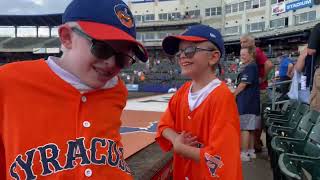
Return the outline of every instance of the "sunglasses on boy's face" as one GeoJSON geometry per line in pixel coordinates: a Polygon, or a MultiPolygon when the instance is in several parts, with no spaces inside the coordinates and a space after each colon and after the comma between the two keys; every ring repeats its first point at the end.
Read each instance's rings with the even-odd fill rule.
{"type": "Polygon", "coordinates": [[[175,55],[175,56],[178,60],[180,58],[182,53],[184,53],[184,55],[188,58],[192,58],[197,52],[204,51],[216,51],[216,49],[206,49],[193,46],[189,46],[191,47],[188,47],[184,49],[180,49],[175,55]]]}
{"type": "Polygon", "coordinates": [[[82,37],[83,37],[90,41],[91,43],[90,52],[91,50],[92,55],[99,59],[107,59],[113,56],[115,56],[117,66],[121,68],[126,68],[133,64],[137,61],[135,56],[131,56],[127,54],[119,52],[117,52],[108,44],[106,42],[97,40],[92,38],[88,35],[79,29],[74,27],[72,27],[71,30],[76,33],[82,37]]]}

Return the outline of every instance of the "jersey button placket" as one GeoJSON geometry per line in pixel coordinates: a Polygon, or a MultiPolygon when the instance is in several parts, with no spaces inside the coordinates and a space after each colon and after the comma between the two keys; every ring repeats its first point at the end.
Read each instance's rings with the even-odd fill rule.
{"type": "Polygon", "coordinates": [[[87,97],[86,96],[82,96],[81,99],[81,100],[84,104],[87,100],[87,97]]]}
{"type": "Polygon", "coordinates": [[[83,123],[83,127],[88,128],[92,125],[91,124],[89,121],[84,121],[83,123]]]}
{"type": "Polygon", "coordinates": [[[91,169],[89,168],[85,169],[85,173],[84,171],[86,177],[91,177],[93,173],[91,169]]]}

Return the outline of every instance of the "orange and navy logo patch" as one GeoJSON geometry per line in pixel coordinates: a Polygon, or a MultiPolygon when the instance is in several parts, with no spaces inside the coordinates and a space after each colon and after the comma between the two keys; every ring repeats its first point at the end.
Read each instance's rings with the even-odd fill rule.
{"type": "Polygon", "coordinates": [[[114,9],[115,13],[121,23],[122,24],[128,28],[131,28],[135,26],[133,17],[131,12],[127,6],[123,4],[119,4],[114,7],[114,9]]]}

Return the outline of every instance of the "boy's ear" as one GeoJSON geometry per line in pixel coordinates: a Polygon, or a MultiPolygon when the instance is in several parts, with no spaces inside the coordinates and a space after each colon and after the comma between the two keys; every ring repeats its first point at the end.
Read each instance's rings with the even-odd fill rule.
{"type": "Polygon", "coordinates": [[[211,51],[213,52],[209,53],[209,64],[212,65],[217,64],[219,62],[220,58],[221,55],[219,51],[211,51]]]}
{"type": "Polygon", "coordinates": [[[70,27],[65,24],[60,26],[59,26],[58,30],[59,38],[61,43],[65,48],[70,49],[72,48],[72,31],[70,27]]]}

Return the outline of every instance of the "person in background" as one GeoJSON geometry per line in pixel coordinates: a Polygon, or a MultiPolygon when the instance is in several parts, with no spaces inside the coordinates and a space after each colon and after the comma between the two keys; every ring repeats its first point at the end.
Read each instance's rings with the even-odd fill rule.
{"type": "MultiPolygon", "coordinates": [[[[273,63],[269,60],[265,54],[260,48],[255,46],[255,40],[253,36],[246,34],[242,36],[241,35],[240,42],[241,48],[250,47],[255,47],[256,53],[255,52],[256,56],[255,59],[258,67],[260,88],[260,98],[261,108],[259,109],[263,110],[264,108],[264,104],[266,104],[270,102],[270,100],[267,92],[267,88],[268,84],[267,80],[269,72],[271,71],[273,67],[273,63]]],[[[256,152],[261,152],[263,144],[262,145],[261,137],[263,126],[263,120],[262,122],[260,118],[261,125],[255,132],[255,143],[254,147],[256,152]]]]}
{"type": "MultiPolygon", "coordinates": [[[[291,80],[291,79],[293,75],[293,66],[294,66],[292,61],[288,56],[287,54],[281,54],[280,59],[279,72],[280,82],[282,81],[286,81],[291,80]]],[[[281,91],[281,95],[279,99],[283,100],[288,99],[287,93],[289,92],[290,83],[284,83],[286,84],[281,84],[280,87],[281,91]]]]}
{"type": "Polygon", "coordinates": [[[320,82],[319,84],[320,76],[320,67],[319,69],[320,61],[320,23],[317,23],[313,29],[309,38],[308,44],[306,48],[302,51],[299,57],[298,57],[296,65],[294,67],[298,72],[302,72],[303,74],[306,78],[305,86],[308,91],[311,91],[310,95],[308,94],[302,94],[302,96],[310,96],[308,97],[303,97],[303,99],[309,99],[310,107],[310,108],[315,110],[320,111],[320,82]]]}
{"type": "Polygon", "coordinates": [[[242,63],[241,65],[240,72],[237,79],[238,84],[233,94],[236,98],[238,109],[240,116],[241,140],[241,152],[240,156],[242,161],[251,161],[249,160],[256,157],[254,146],[255,130],[261,124],[257,123],[259,121],[260,109],[260,94],[259,89],[258,68],[255,59],[255,51],[254,47],[241,48],[240,55],[242,63]]]}

